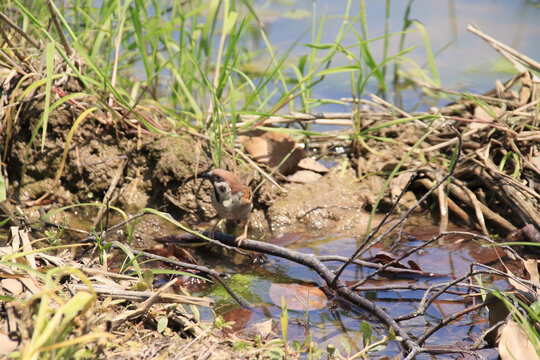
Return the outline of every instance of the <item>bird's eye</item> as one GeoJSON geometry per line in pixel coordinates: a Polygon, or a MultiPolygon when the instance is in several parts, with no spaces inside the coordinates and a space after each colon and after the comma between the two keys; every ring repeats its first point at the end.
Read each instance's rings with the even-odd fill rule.
{"type": "Polygon", "coordinates": [[[220,185],[218,188],[218,190],[220,193],[224,193],[226,191],[226,187],[224,185],[220,185]]]}

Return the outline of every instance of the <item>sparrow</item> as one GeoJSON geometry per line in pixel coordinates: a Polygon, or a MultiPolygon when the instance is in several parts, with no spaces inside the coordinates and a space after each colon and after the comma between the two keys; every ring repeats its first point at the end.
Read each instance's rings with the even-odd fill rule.
{"type": "MultiPolygon", "coordinates": [[[[239,247],[247,237],[247,233],[250,213],[253,207],[251,190],[240,182],[236,176],[232,172],[222,169],[213,169],[213,170],[203,173],[202,177],[208,179],[214,187],[214,191],[211,195],[211,200],[214,208],[222,219],[232,219],[245,220],[245,225],[243,234],[239,236],[234,240],[239,247]]],[[[217,228],[218,221],[211,230],[212,235],[215,231],[216,226],[217,228]]]]}

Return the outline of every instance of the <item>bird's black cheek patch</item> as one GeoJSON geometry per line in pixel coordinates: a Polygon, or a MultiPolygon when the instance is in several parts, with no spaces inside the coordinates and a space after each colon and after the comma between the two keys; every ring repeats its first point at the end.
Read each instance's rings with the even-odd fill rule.
{"type": "Polygon", "coordinates": [[[224,185],[220,185],[219,187],[218,185],[218,190],[220,193],[224,193],[226,191],[226,187],[224,185]]]}
{"type": "Polygon", "coordinates": [[[217,201],[221,201],[221,197],[219,191],[218,193],[217,189],[214,189],[214,195],[217,201]]]}

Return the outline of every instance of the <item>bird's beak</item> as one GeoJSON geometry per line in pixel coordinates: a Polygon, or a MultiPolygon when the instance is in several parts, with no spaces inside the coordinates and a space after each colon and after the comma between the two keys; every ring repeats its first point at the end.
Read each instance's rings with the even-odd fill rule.
{"type": "Polygon", "coordinates": [[[212,175],[210,171],[208,171],[201,174],[202,179],[203,178],[208,179],[210,180],[212,175]]]}

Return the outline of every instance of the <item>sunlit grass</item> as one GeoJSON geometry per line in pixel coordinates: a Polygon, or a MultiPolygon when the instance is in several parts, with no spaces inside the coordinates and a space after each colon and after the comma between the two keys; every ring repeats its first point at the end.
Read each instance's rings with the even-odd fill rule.
{"type": "MultiPolygon", "coordinates": [[[[387,65],[409,52],[412,48],[401,48],[397,54],[390,54],[389,43],[392,37],[400,36],[402,41],[408,29],[393,35],[387,31],[381,36],[369,39],[364,2],[358,14],[351,14],[352,1],[347,1],[340,28],[331,29],[326,26],[326,14],[313,3],[312,14],[311,42],[307,44],[293,42],[289,48],[277,51],[270,40],[254,6],[249,2],[225,0],[197,1],[184,3],[137,0],[130,2],[107,0],[100,4],[78,1],[61,6],[51,3],[14,0],[2,6],[4,12],[15,10],[15,20],[27,34],[40,41],[42,47],[33,50],[36,57],[46,54],[46,75],[38,87],[45,90],[45,108],[33,138],[41,132],[41,147],[48,131],[48,115],[56,107],[67,100],[63,97],[54,103],[50,101],[55,77],[72,76],[79,80],[84,90],[79,96],[96,96],[99,102],[98,107],[107,110],[112,124],[122,123],[133,129],[133,123],[126,120],[126,111],[149,131],[162,132],[158,120],[139,110],[143,106],[157,106],[175,128],[184,128],[209,136],[213,160],[219,167],[224,152],[234,155],[234,140],[238,133],[257,126],[268,116],[285,110],[311,112],[321,101],[312,99],[312,89],[326,78],[341,74],[349,74],[351,88],[355,98],[361,98],[368,84],[373,78],[386,95],[390,95],[385,77],[387,65]],[[384,43],[383,59],[378,64],[372,54],[370,43],[380,41],[384,43]],[[239,129],[236,124],[241,115],[257,114],[258,118],[239,129]],[[254,73],[248,69],[253,60],[264,61],[262,71],[254,73]],[[62,73],[52,73],[60,57],[67,64],[62,73]],[[321,43],[322,33],[335,33],[334,40],[328,43],[321,43]],[[261,39],[262,48],[254,48],[250,41],[253,36],[261,39]],[[304,54],[291,57],[293,48],[305,48],[304,54]],[[82,72],[77,60],[81,58],[85,65],[82,72]],[[54,28],[46,25],[51,17],[55,24],[54,28]],[[343,65],[343,58],[350,65],[343,65]]],[[[432,75],[437,78],[434,64],[429,56],[432,75]]],[[[362,137],[359,127],[355,127],[358,136],[362,137]]]]}

